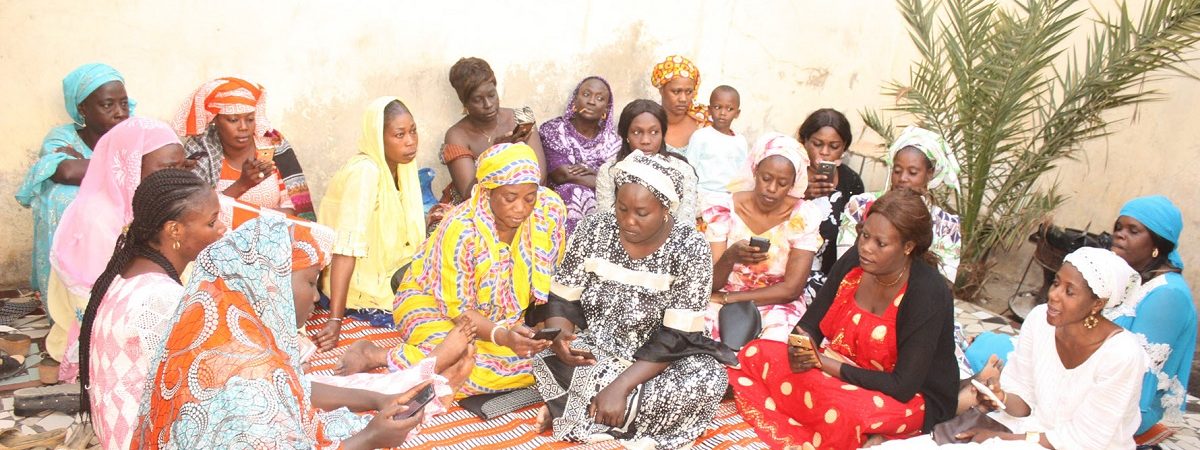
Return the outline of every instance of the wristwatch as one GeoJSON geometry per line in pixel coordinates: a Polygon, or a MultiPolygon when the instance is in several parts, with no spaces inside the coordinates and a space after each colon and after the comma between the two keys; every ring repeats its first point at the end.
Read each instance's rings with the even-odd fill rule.
{"type": "Polygon", "coordinates": [[[1041,432],[1030,431],[1025,433],[1025,441],[1030,443],[1039,444],[1041,440],[1041,432]]]}

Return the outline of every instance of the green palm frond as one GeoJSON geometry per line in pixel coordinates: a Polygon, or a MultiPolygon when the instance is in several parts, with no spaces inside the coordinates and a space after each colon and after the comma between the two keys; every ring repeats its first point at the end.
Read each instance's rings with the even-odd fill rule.
{"type": "MultiPolygon", "coordinates": [[[[1076,158],[1084,142],[1112,133],[1112,124],[1126,119],[1123,108],[1162,98],[1162,93],[1146,86],[1170,75],[1200,79],[1186,70],[1187,53],[1200,39],[1200,0],[1162,0],[1149,2],[1138,17],[1122,2],[1109,15],[1090,10],[1079,0],[1018,0],[1013,8],[1004,8],[989,0],[898,0],[898,8],[908,25],[910,37],[919,55],[911,68],[908,81],[888,83],[882,92],[897,99],[891,110],[913,123],[943,134],[962,166],[962,191],[937,199],[960,217],[963,230],[962,266],[958,285],[980,286],[986,279],[987,258],[995,248],[1008,248],[1020,241],[1031,228],[1065,200],[1053,183],[1040,183],[1061,161],[1076,158]],[[1067,44],[1079,33],[1088,33],[1079,49],[1067,44]],[[1090,20],[1090,29],[1079,29],[1090,20]]],[[[896,137],[892,119],[872,109],[860,113],[866,125],[890,143],[896,137]]]]}

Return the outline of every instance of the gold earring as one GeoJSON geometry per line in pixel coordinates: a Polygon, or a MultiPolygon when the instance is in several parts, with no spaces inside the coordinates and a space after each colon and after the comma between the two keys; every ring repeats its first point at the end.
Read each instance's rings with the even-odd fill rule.
{"type": "Polygon", "coordinates": [[[1083,320],[1083,326],[1088,329],[1094,329],[1098,325],[1099,321],[1096,314],[1094,313],[1090,315],[1083,320]]]}
{"type": "Polygon", "coordinates": [[[181,245],[180,241],[176,240],[173,245],[172,248],[175,250],[179,250],[179,249],[181,245]]]}
{"type": "Polygon", "coordinates": [[[1159,255],[1159,250],[1160,249],[1156,248],[1152,251],[1152,258],[1157,258],[1159,255]]]}

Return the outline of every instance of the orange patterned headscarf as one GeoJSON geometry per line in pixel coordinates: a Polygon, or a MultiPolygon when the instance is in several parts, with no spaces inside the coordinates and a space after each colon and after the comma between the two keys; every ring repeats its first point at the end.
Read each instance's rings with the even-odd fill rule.
{"type": "Polygon", "coordinates": [[[655,88],[660,89],[676,77],[688,78],[696,81],[692,96],[692,104],[688,111],[688,115],[700,122],[703,127],[711,123],[707,106],[697,102],[697,98],[701,79],[699,69],[688,59],[679,55],[670,55],[663,61],[655,65],[651,75],[651,82],[655,88]]]}
{"type": "Polygon", "coordinates": [[[255,113],[255,136],[262,136],[271,129],[265,113],[266,97],[264,88],[260,85],[235,77],[225,77],[209,81],[200,86],[185,102],[177,113],[173,122],[173,127],[179,136],[193,136],[203,133],[218,114],[236,114],[255,113]]]}
{"type": "Polygon", "coordinates": [[[331,251],[334,235],[331,229],[322,225],[311,223],[294,223],[291,230],[292,238],[292,271],[295,272],[315,266],[323,268],[331,262],[331,251]]]}

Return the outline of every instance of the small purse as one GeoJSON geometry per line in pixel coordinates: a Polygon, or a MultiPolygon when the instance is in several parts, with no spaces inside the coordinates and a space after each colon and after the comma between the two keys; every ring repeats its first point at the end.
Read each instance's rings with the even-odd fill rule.
{"type": "Polygon", "coordinates": [[[718,328],[721,342],[735,351],[739,351],[745,345],[758,337],[762,330],[762,321],[760,313],[754,301],[729,303],[722,306],[718,314],[718,328]]]}
{"type": "Polygon", "coordinates": [[[1008,433],[1012,432],[1009,428],[975,408],[970,408],[965,412],[951,419],[936,425],[932,432],[932,438],[939,445],[962,443],[955,437],[960,433],[974,429],[978,429],[1008,433]]]}

